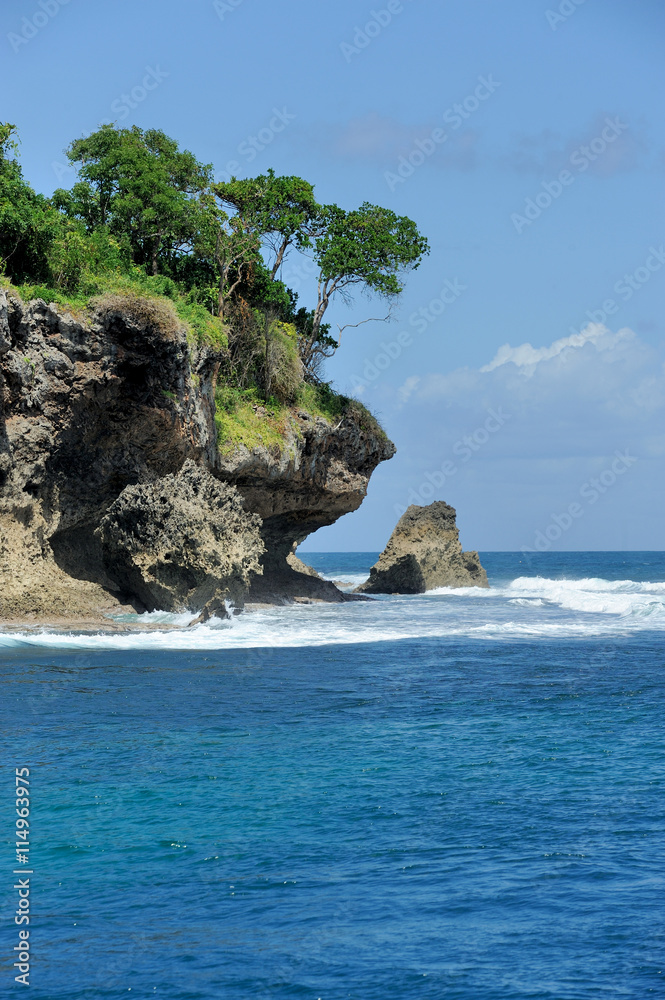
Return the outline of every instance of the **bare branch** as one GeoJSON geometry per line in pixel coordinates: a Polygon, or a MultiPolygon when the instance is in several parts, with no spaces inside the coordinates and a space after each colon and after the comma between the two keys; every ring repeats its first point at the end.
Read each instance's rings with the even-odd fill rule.
{"type": "Polygon", "coordinates": [[[337,347],[339,347],[341,342],[341,335],[343,331],[348,328],[355,328],[368,322],[385,322],[389,321],[392,315],[392,309],[389,310],[388,314],[384,317],[376,318],[378,317],[368,318],[353,324],[349,323],[342,325],[337,324],[339,333],[338,334],[338,340],[337,347]]]}

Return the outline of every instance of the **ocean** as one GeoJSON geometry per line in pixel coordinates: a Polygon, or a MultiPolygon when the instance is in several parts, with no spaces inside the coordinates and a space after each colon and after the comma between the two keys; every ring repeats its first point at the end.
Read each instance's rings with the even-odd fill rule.
{"type": "MultiPolygon", "coordinates": [[[[0,631],[2,774],[2,997],[22,996],[13,965],[18,938],[15,845],[15,768],[30,769],[29,915],[31,995],[35,1000],[162,997],[171,1000],[388,1000],[578,1000],[665,997],[665,797],[663,793],[665,586],[665,553],[481,553],[492,586],[377,599],[372,602],[275,608],[189,629],[97,634],[0,631]]],[[[350,587],[365,578],[377,553],[308,553],[302,557],[326,576],[350,587]]],[[[152,613],[145,623],[190,621],[152,613]]]]}

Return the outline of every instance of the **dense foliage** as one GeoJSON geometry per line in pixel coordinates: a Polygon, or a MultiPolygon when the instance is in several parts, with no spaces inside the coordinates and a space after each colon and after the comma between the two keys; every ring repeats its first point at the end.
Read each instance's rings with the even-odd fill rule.
{"type": "Polygon", "coordinates": [[[14,137],[16,130],[14,125],[0,123],[0,263],[9,274],[41,281],[48,278],[50,269],[47,260],[47,254],[61,217],[50,208],[47,200],[36,194],[24,180],[16,159],[17,147],[14,137]]]}
{"type": "Polygon", "coordinates": [[[178,299],[179,307],[205,313],[223,328],[228,346],[226,369],[227,384],[289,403],[304,380],[317,383],[322,361],[340,345],[323,318],[335,296],[347,301],[356,288],[391,302],[401,293],[405,272],[418,266],[429,245],[411,220],[368,202],[352,211],[316,202],[312,185],[296,176],[279,177],[271,170],[259,177],[215,183],[211,164],[203,164],[161,131],[103,125],[89,136],[74,141],[66,152],[79,177],[70,190],[58,189],[50,199],[35,193],[23,177],[16,156],[15,126],[0,124],[0,270],[15,283],[39,284],[69,296],[86,296],[133,285],[178,299]],[[310,307],[298,305],[297,296],[279,278],[290,251],[306,254],[316,263],[310,307]]]}

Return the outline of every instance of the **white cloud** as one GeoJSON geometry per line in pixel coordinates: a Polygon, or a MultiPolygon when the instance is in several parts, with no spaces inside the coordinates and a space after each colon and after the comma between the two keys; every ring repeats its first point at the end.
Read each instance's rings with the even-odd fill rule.
{"type": "Polygon", "coordinates": [[[481,372],[489,372],[502,365],[511,363],[523,370],[524,374],[532,375],[540,362],[552,359],[568,350],[582,347],[589,342],[596,345],[599,350],[611,349],[621,342],[633,340],[636,336],[630,329],[624,328],[613,334],[602,324],[590,323],[579,333],[557,340],[547,347],[534,348],[529,342],[516,347],[506,344],[502,345],[491,362],[480,369],[481,372]]]}
{"type": "Polygon", "coordinates": [[[385,490],[385,507],[392,513],[412,503],[424,504],[442,498],[456,507],[465,545],[519,550],[523,546],[532,546],[536,531],[543,531],[573,503],[587,503],[581,488],[610,469],[618,453],[631,456],[630,472],[616,480],[616,487],[599,493],[598,502],[583,508],[589,514],[554,547],[576,549],[662,548],[664,535],[660,511],[665,484],[665,384],[664,345],[650,346],[629,328],[612,331],[601,325],[590,325],[580,332],[545,345],[503,345],[491,362],[479,368],[466,367],[439,373],[429,371],[425,359],[420,373],[401,370],[399,387],[378,380],[369,385],[365,402],[381,411],[386,428],[398,445],[397,456],[377,475],[385,490]]]}
{"type": "Polygon", "coordinates": [[[398,390],[399,398],[402,403],[406,403],[421,381],[420,376],[409,376],[403,384],[398,390]]]}
{"type": "Polygon", "coordinates": [[[600,324],[590,324],[581,333],[559,339],[547,346],[534,347],[528,343],[513,347],[507,344],[500,348],[492,361],[479,369],[463,368],[447,373],[409,374],[392,398],[403,425],[414,423],[417,430],[426,422],[442,449],[448,450],[453,442],[483,425],[490,408],[501,408],[511,415],[504,431],[492,438],[493,444],[483,451],[482,458],[509,452],[512,456],[547,458],[612,453],[615,448],[630,445],[639,449],[641,441],[651,455],[665,448],[662,415],[665,408],[665,369],[659,352],[645,344],[629,327],[615,333],[600,324]]]}

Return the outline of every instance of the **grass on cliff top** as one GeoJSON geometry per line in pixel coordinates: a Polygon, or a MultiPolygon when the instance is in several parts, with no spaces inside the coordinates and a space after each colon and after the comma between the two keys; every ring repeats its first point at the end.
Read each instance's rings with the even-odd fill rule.
{"type": "Polygon", "coordinates": [[[77,319],[81,319],[92,309],[112,308],[125,310],[139,319],[147,319],[163,331],[165,336],[172,336],[179,320],[185,326],[190,342],[210,345],[220,349],[227,347],[227,336],[222,321],[211,313],[201,304],[180,292],[176,284],[171,279],[160,276],[147,276],[138,268],[136,275],[109,274],[96,276],[83,293],[69,294],[47,285],[27,284],[16,286],[7,285],[15,290],[23,301],[40,298],[49,303],[53,302],[68,309],[77,319]]]}
{"type": "Polygon", "coordinates": [[[330,423],[337,422],[342,418],[353,420],[360,428],[364,432],[383,440],[387,440],[387,436],[376,417],[357,399],[336,393],[326,382],[318,385],[303,383],[300,389],[296,406],[316,416],[321,416],[330,423]]]}
{"type": "Polygon", "coordinates": [[[294,418],[299,411],[304,411],[315,417],[321,417],[333,426],[343,419],[351,419],[366,433],[377,437],[382,440],[387,440],[387,436],[376,419],[359,401],[336,393],[326,384],[316,386],[302,382],[295,403],[290,407],[272,398],[267,403],[262,400],[256,389],[243,390],[227,385],[219,384],[215,392],[217,439],[218,448],[222,454],[228,454],[243,445],[250,451],[258,447],[264,447],[275,454],[284,451],[286,434],[290,423],[298,435],[299,427],[294,418]]]}
{"type": "Polygon", "coordinates": [[[243,445],[250,451],[259,447],[264,447],[272,452],[281,453],[284,448],[286,431],[291,417],[291,410],[273,399],[265,402],[260,399],[258,392],[254,389],[243,390],[229,385],[218,385],[215,392],[217,440],[219,451],[223,454],[231,453],[238,447],[243,445]]]}
{"type": "MultiPolygon", "coordinates": [[[[187,328],[189,342],[212,345],[220,350],[228,347],[227,335],[223,323],[203,306],[183,295],[170,278],[147,276],[140,270],[138,275],[130,277],[116,274],[96,277],[85,293],[69,294],[47,285],[26,284],[15,286],[0,275],[0,285],[17,292],[23,301],[39,298],[66,308],[76,319],[85,320],[94,309],[116,309],[129,313],[137,322],[144,322],[160,329],[165,337],[173,336],[179,319],[187,328]]],[[[359,400],[336,393],[327,383],[314,385],[302,381],[291,408],[271,398],[266,404],[256,389],[242,389],[227,385],[219,385],[215,393],[218,448],[225,454],[242,444],[250,450],[261,446],[281,452],[284,448],[286,431],[295,414],[302,410],[333,425],[344,419],[351,419],[367,434],[387,441],[387,436],[376,419],[359,400]]]]}

